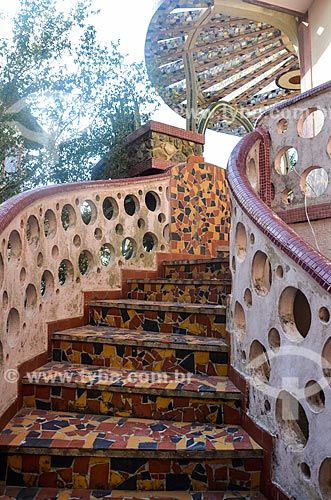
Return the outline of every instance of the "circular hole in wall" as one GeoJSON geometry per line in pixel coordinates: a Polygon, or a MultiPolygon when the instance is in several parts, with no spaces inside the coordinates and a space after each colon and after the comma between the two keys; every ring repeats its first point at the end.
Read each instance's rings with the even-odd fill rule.
{"type": "Polygon", "coordinates": [[[79,235],[75,235],[73,239],[73,243],[75,247],[79,247],[81,244],[81,239],[79,235]]]}
{"type": "Polygon", "coordinates": [[[4,291],[3,294],[3,308],[6,309],[7,309],[9,300],[7,291],[4,291]]]}
{"type": "Polygon", "coordinates": [[[287,132],[288,128],[288,121],[285,119],[280,119],[277,123],[277,131],[279,134],[283,134],[287,132]]]}
{"type": "Polygon", "coordinates": [[[300,179],[300,187],[305,196],[311,198],[315,198],[320,196],[326,191],[329,182],[328,175],[325,169],[318,167],[310,167],[303,172],[300,179]]]}
{"type": "Polygon", "coordinates": [[[149,232],[148,232],[144,234],[143,239],[143,247],[146,252],[150,252],[153,250],[155,250],[155,246],[156,248],[158,242],[157,238],[153,233],[149,232]]]}
{"type": "Polygon", "coordinates": [[[236,254],[238,258],[239,261],[243,261],[245,259],[247,250],[247,237],[245,227],[241,222],[239,222],[236,227],[235,240],[235,244],[236,254]]]}
{"type": "Polygon", "coordinates": [[[331,387],[331,336],[326,342],[324,345],[322,352],[322,367],[324,376],[331,387]]]}
{"type": "Polygon", "coordinates": [[[161,213],[158,215],[158,220],[160,223],[164,223],[166,221],[166,217],[165,214],[161,213]]]}
{"type": "Polygon", "coordinates": [[[307,138],[312,138],[317,136],[321,131],[323,129],[325,118],[323,111],[315,107],[313,107],[305,110],[301,115],[298,121],[297,129],[300,137],[307,138]]]}
{"type": "Polygon", "coordinates": [[[80,253],[78,261],[78,266],[81,274],[84,275],[88,274],[93,266],[93,259],[92,255],[89,251],[85,250],[80,253]]]}
{"type": "Polygon", "coordinates": [[[330,137],[327,144],[327,153],[331,159],[331,137],[330,137]]]}
{"type": "Polygon", "coordinates": [[[232,258],[232,269],[234,273],[236,270],[236,260],[234,255],[232,258]]]}
{"type": "Polygon", "coordinates": [[[161,186],[158,187],[159,192],[162,192],[163,191],[163,187],[161,186]]]}
{"type": "Polygon", "coordinates": [[[275,158],[275,169],[277,173],[281,175],[285,175],[289,173],[294,170],[297,164],[298,160],[298,153],[296,149],[291,146],[289,146],[281,149],[277,154],[275,158]]]}
{"type": "Polygon", "coordinates": [[[288,287],[282,292],[279,303],[279,315],[284,332],[292,341],[299,341],[306,337],[309,331],[311,323],[311,311],[309,303],[306,297],[299,289],[292,287],[288,287]]]}
{"type": "Polygon", "coordinates": [[[23,266],[20,271],[20,282],[23,284],[26,278],[26,270],[23,266]]]}
{"type": "Polygon", "coordinates": [[[28,218],[26,226],[26,232],[28,243],[32,246],[30,247],[36,248],[38,245],[40,237],[40,229],[38,221],[36,217],[32,215],[28,218]]]}
{"type": "Polygon", "coordinates": [[[124,230],[122,225],[121,224],[117,224],[115,228],[116,235],[117,234],[122,235],[124,230]]]}
{"type": "Polygon", "coordinates": [[[300,470],[305,480],[310,480],[311,476],[311,472],[310,468],[307,463],[304,462],[300,464],[300,470]]]}
{"type": "Polygon", "coordinates": [[[46,238],[51,239],[55,237],[57,229],[57,225],[55,213],[52,210],[48,209],[45,213],[43,225],[44,225],[44,234],[46,238]]]}
{"type": "Polygon", "coordinates": [[[252,294],[250,289],[248,287],[245,291],[244,298],[245,304],[248,306],[246,307],[251,307],[252,305],[252,294]]]}
{"type": "Polygon", "coordinates": [[[257,192],[258,190],[258,171],[255,160],[252,157],[247,163],[246,169],[246,173],[249,181],[254,191],[257,192]]]}
{"type": "Polygon", "coordinates": [[[103,266],[107,267],[113,261],[115,253],[114,248],[109,244],[105,244],[101,247],[100,252],[100,261],[103,266]]]}
{"type": "Polygon", "coordinates": [[[83,221],[85,225],[93,224],[95,221],[97,217],[97,210],[95,204],[90,200],[85,200],[81,205],[80,210],[82,221],[83,221]]]}
{"type": "Polygon", "coordinates": [[[170,225],[168,224],[166,224],[163,229],[163,238],[164,238],[166,242],[170,242],[170,225]]]}
{"type": "Polygon", "coordinates": [[[269,331],[268,336],[268,341],[270,348],[274,351],[278,351],[280,347],[281,343],[280,335],[277,329],[273,328],[269,331]]]}
{"type": "Polygon", "coordinates": [[[301,403],[287,391],[283,390],[279,395],[276,402],[276,418],[278,425],[280,436],[287,446],[295,450],[299,450],[304,448],[309,438],[309,425],[307,417],[301,403]]]}
{"type": "Polygon", "coordinates": [[[252,232],[250,235],[250,241],[253,246],[255,242],[255,236],[252,232]]]}
{"type": "Polygon", "coordinates": [[[40,252],[39,251],[37,258],[37,266],[40,267],[43,265],[43,254],[40,252]]]}
{"type": "Polygon", "coordinates": [[[4,274],[4,263],[3,258],[1,252],[0,255],[0,288],[3,284],[4,274]]]}
{"type": "Polygon", "coordinates": [[[279,278],[283,278],[284,273],[283,271],[283,267],[279,265],[280,266],[277,266],[276,272],[276,276],[279,278]]]}
{"type": "Polygon", "coordinates": [[[110,220],[114,218],[118,215],[118,205],[115,199],[110,197],[108,197],[104,199],[103,204],[103,211],[104,217],[108,220],[110,220]]]}
{"type": "Polygon", "coordinates": [[[265,411],[268,413],[270,413],[271,409],[271,405],[269,400],[265,400],[264,405],[265,411]]]}
{"type": "Polygon", "coordinates": [[[246,319],[244,310],[241,304],[237,301],[235,304],[234,313],[234,324],[236,331],[241,338],[246,332],[246,319]]]}
{"type": "Polygon", "coordinates": [[[259,295],[263,296],[267,295],[270,289],[272,282],[272,273],[270,261],[268,257],[265,253],[261,251],[257,251],[254,256],[252,263],[252,282],[255,292],[259,295]]]}
{"type": "Polygon", "coordinates": [[[331,480],[330,482],[331,474],[331,458],[327,457],[329,458],[325,458],[320,467],[319,472],[319,484],[320,490],[323,500],[330,500],[331,496],[331,480]]]}
{"type": "Polygon", "coordinates": [[[3,364],[4,360],[3,349],[3,345],[1,341],[0,342],[0,367],[3,364]]]}
{"type": "Polygon", "coordinates": [[[325,396],[324,392],[318,382],[311,380],[306,384],[305,389],[305,396],[310,407],[313,411],[317,413],[323,410],[325,406],[325,396]]]}
{"type": "Polygon", "coordinates": [[[76,206],[80,206],[79,205],[80,201],[79,203],[79,198],[76,198],[75,201],[76,206]]]}
{"type": "Polygon", "coordinates": [[[168,186],[166,189],[166,197],[167,201],[170,201],[171,193],[170,189],[168,186]]]}
{"type": "Polygon", "coordinates": [[[22,248],[22,244],[21,239],[19,233],[15,230],[10,233],[10,234],[8,242],[7,251],[7,257],[8,261],[13,260],[17,260],[21,256],[22,248]]]}
{"type": "Polygon", "coordinates": [[[74,209],[70,204],[66,204],[63,208],[61,214],[61,219],[62,225],[65,231],[66,231],[75,226],[76,222],[76,213],[74,209]]]}
{"type": "Polygon", "coordinates": [[[57,258],[59,254],[59,249],[57,245],[54,245],[52,248],[52,253],[51,251],[53,259],[57,259],[57,258]]]}
{"type": "Polygon", "coordinates": [[[145,223],[144,219],[140,218],[137,223],[139,229],[144,229],[145,227],[145,223]]]}
{"type": "Polygon", "coordinates": [[[94,232],[94,236],[96,240],[101,240],[102,238],[102,230],[100,228],[96,228],[94,232]]]}
{"type": "Polygon", "coordinates": [[[129,216],[133,216],[139,209],[140,208],[138,199],[135,196],[131,195],[127,195],[124,200],[124,207],[125,211],[129,216]]]}
{"type": "Polygon", "coordinates": [[[154,192],[154,191],[150,191],[146,193],[145,198],[145,203],[147,207],[150,211],[155,211],[159,208],[161,203],[160,198],[157,193],[154,192]]]}
{"type": "Polygon", "coordinates": [[[135,241],[131,238],[125,238],[122,242],[121,248],[121,252],[126,261],[130,259],[136,255],[137,246],[135,241]]]}
{"type": "Polygon", "coordinates": [[[249,358],[250,363],[249,364],[249,369],[252,375],[257,377],[266,382],[270,380],[270,363],[265,347],[258,340],[254,340],[251,345],[250,349],[249,358]]]}
{"type": "Polygon", "coordinates": [[[330,319],[330,314],[329,310],[325,307],[324,306],[319,309],[319,319],[324,323],[328,323],[330,319]]]}
{"type": "Polygon", "coordinates": [[[275,198],[275,187],[273,183],[271,183],[271,200],[273,201],[275,198]]]}
{"type": "Polygon", "coordinates": [[[64,259],[66,260],[62,260],[58,269],[58,276],[60,285],[68,285],[73,282],[74,272],[72,263],[68,260],[64,259]]]}
{"type": "Polygon", "coordinates": [[[289,205],[293,203],[294,201],[294,193],[292,189],[286,188],[281,192],[281,200],[285,205],[289,205]]]}
{"type": "Polygon", "coordinates": [[[34,311],[37,305],[37,292],[35,287],[33,284],[29,284],[26,290],[24,304],[24,306],[28,313],[33,314],[34,311]]]}
{"type": "Polygon", "coordinates": [[[17,309],[13,308],[9,310],[9,313],[7,318],[6,327],[7,340],[9,347],[14,348],[15,347],[18,341],[20,330],[20,318],[17,309]]]}
{"type": "Polygon", "coordinates": [[[100,200],[100,196],[98,195],[96,195],[95,198],[98,203],[100,200]]]}
{"type": "Polygon", "coordinates": [[[42,297],[50,297],[52,294],[54,290],[54,278],[51,272],[47,270],[45,270],[42,275],[40,286],[40,290],[42,297]]]}

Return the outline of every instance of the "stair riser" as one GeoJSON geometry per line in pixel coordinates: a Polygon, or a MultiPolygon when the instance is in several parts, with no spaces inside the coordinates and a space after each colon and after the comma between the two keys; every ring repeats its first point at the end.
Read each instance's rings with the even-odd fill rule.
{"type": "Polygon", "coordinates": [[[215,263],[203,264],[204,263],[197,264],[193,263],[187,264],[170,264],[165,265],[164,273],[164,277],[168,279],[192,279],[196,280],[201,279],[203,280],[210,279],[220,280],[225,279],[231,279],[231,272],[229,268],[229,263],[219,262],[215,263]]]}
{"type": "Polygon", "coordinates": [[[128,299],[143,300],[170,302],[205,304],[212,305],[226,305],[226,298],[231,290],[231,285],[201,285],[197,286],[193,285],[175,284],[166,284],[152,283],[148,284],[136,283],[130,283],[129,286],[128,299]]]}
{"type": "Polygon", "coordinates": [[[130,370],[139,370],[159,372],[180,373],[190,373],[214,376],[226,376],[228,367],[228,353],[219,351],[195,351],[189,350],[145,347],[145,346],[112,345],[99,343],[73,342],[53,340],[53,361],[67,361],[78,364],[83,364],[115,368],[122,368],[130,370]]]}
{"type": "Polygon", "coordinates": [[[75,388],[57,386],[53,387],[23,384],[23,405],[29,408],[33,407],[41,410],[64,411],[123,417],[131,417],[186,422],[197,422],[223,424],[222,423],[240,424],[240,400],[225,400],[221,398],[209,399],[202,399],[185,396],[177,397],[167,397],[148,394],[134,394],[126,392],[120,392],[96,390],[86,390],[75,388]]]}
{"type": "Polygon", "coordinates": [[[225,338],[226,317],[225,313],[221,315],[191,312],[165,311],[131,309],[125,309],[113,307],[109,308],[92,306],[90,309],[90,323],[94,325],[109,326],[120,328],[136,329],[163,333],[197,335],[218,338],[225,338]]]}
{"type": "Polygon", "coordinates": [[[7,485],[58,488],[83,488],[107,490],[107,489],[138,490],[150,491],[157,490],[182,490],[202,491],[207,490],[224,491],[228,489],[258,489],[260,480],[261,460],[256,458],[207,460],[203,459],[179,460],[152,458],[119,458],[77,457],[58,455],[54,456],[33,454],[29,455],[8,455],[8,464],[6,476],[7,485]]]}

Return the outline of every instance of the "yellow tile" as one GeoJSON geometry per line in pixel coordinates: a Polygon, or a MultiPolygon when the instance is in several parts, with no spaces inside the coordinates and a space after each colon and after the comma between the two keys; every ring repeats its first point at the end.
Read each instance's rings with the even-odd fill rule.
{"type": "Polygon", "coordinates": [[[104,356],[108,358],[109,357],[111,358],[116,357],[116,350],[115,346],[105,344],[103,347],[103,350],[104,356]]]}
{"type": "Polygon", "coordinates": [[[82,408],[86,407],[87,405],[87,391],[83,391],[85,392],[75,401],[75,406],[82,408]]]}
{"type": "Polygon", "coordinates": [[[35,396],[25,396],[23,399],[23,406],[28,407],[35,407],[35,396]]]}
{"type": "Polygon", "coordinates": [[[70,346],[71,348],[71,342],[65,341],[61,341],[60,344],[60,348],[65,350],[69,348],[70,346]]]}
{"type": "Polygon", "coordinates": [[[164,481],[160,480],[138,480],[138,489],[144,491],[161,491],[164,487],[164,481]]]}
{"type": "Polygon", "coordinates": [[[20,471],[22,470],[22,456],[16,455],[9,455],[8,458],[8,465],[13,469],[20,471]]]}
{"type": "Polygon", "coordinates": [[[177,444],[177,449],[180,450],[185,450],[186,448],[186,439],[185,437],[181,439],[177,444]]]}
{"type": "Polygon", "coordinates": [[[193,491],[205,491],[206,489],[206,484],[193,479],[192,480],[192,487],[193,491]]]}
{"type": "Polygon", "coordinates": [[[101,401],[99,406],[100,412],[100,414],[104,415],[108,413],[109,409],[108,405],[107,405],[101,401]]]}
{"type": "Polygon", "coordinates": [[[51,468],[51,460],[49,456],[40,456],[39,459],[39,467],[41,472],[49,472],[51,468]]]}
{"type": "Polygon", "coordinates": [[[209,353],[207,352],[197,352],[196,351],[195,356],[196,363],[203,364],[207,364],[209,360],[209,353]]]}
{"type": "Polygon", "coordinates": [[[163,361],[160,361],[156,362],[153,366],[153,371],[157,372],[162,371],[162,367],[163,361]]]}
{"type": "Polygon", "coordinates": [[[109,486],[111,488],[117,487],[118,486],[123,483],[124,479],[122,475],[119,473],[114,471],[110,471],[109,486]]]}
{"type": "Polygon", "coordinates": [[[168,408],[170,403],[172,402],[172,398],[160,397],[158,397],[157,400],[157,407],[160,408],[166,409],[168,408]]]}
{"type": "Polygon", "coordinates": [[[69,357],[71,358],[70,361],[77,364],[81,363],[80,362],[80,358],[81,354],[79,351],[75,351],[72,353],[74,354],[69,357]]]}
{"type": "Polygon", "coordinates": [[[102,399],[102,400],[104,403],[108,403],[109,402],[112,395],[111,393],[106,391],[102,391],[101,395],[102,399]]]}
{"type": "Polygon", "coordinates": [[[25,473],[24,475],[23,473],[23,478],[24,486],[27,487],[33,487],[36,485],[37,475],[35,474],[31,474],[25,473]]]}
{"type": "Polygon", "coordinates": [[[254,472],[252,473],[251,474],[252,477],[251,482],[251,488],[252,490],[257,489],[259,489],[260,485],[260,480],[261,472],[254,472]]]}
{"type": "Polygon", "coordinates": [[[78,489],[87,489],[88,487],[87,481],[85,476],[79,475],[74,475],[73,480],[73,488],[78,489]]]}
{"type": "Polygon", "coordinates": [[[218,376],[226,376],[227,374],[227,369],[228,371],[227,365],[217,365],[217,364],[213,366],[215,366],[216,370],[218,376]]]}
{"type": "Polygon", "coordinates": [[[94,464],[107,463],[109,462],[109,458],[97,457],[90,457],[90,465],[94,464]]]}
{"type": "Polygon", "coordinates": [[[130,370],[134,370],[135,368],[131,360],[129,360],[123,365],[124,369],[130,370]]]}
{"type": "Polygon", "coordinates": [[[125,417],[123,418],[130,417],[132,416],[131,412],[127,411],[116,411],[116,416],[121,417],[125,417]]]}

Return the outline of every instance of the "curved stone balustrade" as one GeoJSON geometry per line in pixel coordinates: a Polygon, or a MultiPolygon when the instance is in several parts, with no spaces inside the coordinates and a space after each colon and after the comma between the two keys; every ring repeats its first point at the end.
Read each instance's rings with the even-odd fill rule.
{"type": "Polygon", "coordinates": [[[15,371],[19,365],[47,351],[47,323],[61,319],[83,316],[83,292],[119,289],[121,285],[121,268],[152,269],[156,267],[156,252],[169,252],[170,230],[170,174],[118,181],[102,181],[47,187],[19,195],[0,206],[0,305],[2,312],[0,344],[0,415],[17,396],[17,379],[15,371]]]}
{"type": "MultiPolygon", "coordinates": [[[[249,381],[248,415],[278,439],[274,440],[273,478],[289,496],[300,500],[327,499],[331,497],[330,475],[330,447],[328,437],[331,418],[331,339],[330,324],[331,302],[331,262],[311,246],[286,224],[287,209],[282,216],[283,220],[262,201],[261,196],[267,203],[270,192],[269,173],[275,187],[275,196],[271,207],[281,209],[280,193],[285,185],[295,192],[293,203],[304,203],[302,179],[309,165],[325,169],[330,180],[331,164],[330,152],[331,120],[326,115],[323,129],[311,139],[301,137],[292,121],[295,114],[299,117],[311,115],[324,102],[324,114],[331,85],[289,101],[290,112],[285,104],[261,119],[258,124],[264,128],[255,130],[239,143],[232,155],[228,168],[228,179],[231,191],[232,208],[231,259],[233,282],[227,327],[232,339],[232,363],[237,373],[242,374],[249,381]],[[280,150],[288,145],[297,147],[299,160],[303,158],[299,171],[300,181],[293,171],[286,174],[276,172],[275,161],[280,150]],[[287,111],[289,115],[287,132],[283,134],[278,130],[287,111]],[[269,148],[267,129],[272,141],[269,148]],[[297,181],[292,184],[287,184],[292,177],[297,181]],[[308,158],[302,152],[309,152],[308,158]]],[[[320,195],[325,205],[330,187],[328,183],[325,193],[320,195]]],[[[313,203],[319,203],[314,196],[313,203]]],[[[306,131],[312,130],[310,124],[306,131]]]]}

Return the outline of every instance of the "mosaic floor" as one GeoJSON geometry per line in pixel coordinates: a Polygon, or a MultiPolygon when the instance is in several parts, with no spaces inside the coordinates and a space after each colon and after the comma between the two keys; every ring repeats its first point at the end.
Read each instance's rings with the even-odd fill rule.
{"type": "Polygon", "coordinates": [[[219,500],[228,500],[232,499],[243,500],[265,500],[261,494],[251,494],[243,492],[194,492],[190,493],[182,492],[145,492],[105,491],[71,490],[60,491],[55,489],[47,488],[42,489],[34,488],[26,488],[8,487],[3,495],[0,495],[0,500],[106,500],[110,499],[125,500],[219,500]]]}
{"type": "Polygon", "coordinates": [[[118,300],[106,300],[94,301],[90,303],[96,307],[102,307],[106,308],[119,307],[122,309],[129,309],[136,308],[142,310],[159,311],[157,310],[165,311],[174,310],[178,312],[183,312],[186,314],[193,313],[197,314],[198,313],[217,315],[225,315],[225,306],[219,306],[205,304],[179,303],[175,302],[165,303],[158,301],[149,301],[129,299],[120,299],[118,300]]]}
{"type": "Polygon", "coordinates": [[[121,418],[79,414],[50,412],[32,409],[22,409],[9,423],[0,435],[0,451],[12,452],[20,448],[22,453],[28,449],[47,449],[47,453],[51,454],[60,449],[65,449],[66,455],[75,454],[83,455],[96,453],[102,449],[103,456],[147,456],[149,451],[153,454],[158,453],[163,457],[178,457],[182,451],[186,456],[199,457],[225,458],[234,456],[237,458],[262,456],[262,449],[249,436],[244,430],[237,426],[202,424],[121,418]]]}
{"type": "Polygon", "coordinates": [[[89,325],[77,328],[66,330],[62,332],[53,334],[51,338],[62,340],[73,340],[93,343],[94,342],[102,343],[119,342],[123,345],[130,345],[134,346],[143,344],[150,347],[156,347],[181,348],[206,351],[213,350],[227,351],[228,347],[222,339],[217,339],[209,337],[177,334],[165,334],[154,332],[130,329],[121,329],[114,327],[100,327],[89,325]]]}
{"type": "Polygon", "coordinates": [[[186,395],[196,397],[200,394],[203,398],[213,398],[217,396],[240,399],[240,392],[227,377],[205,377],[197,375],[188,374],[164,373],[155,374],[154,372],[142,371],[131,371],[99,367],[50,362],[31,373],[23,379],[23,383],[30,383],[34,380],[40,384],[53,385],[60,385],[64,383],[68,386],[101,389],[106,390],[110,388],[122,388],[129,392],[143,392],[148,391],[156,394],[160,394],[166,390],[168,396],[177,395],[179,390],[182,396],[186,395]]]}

